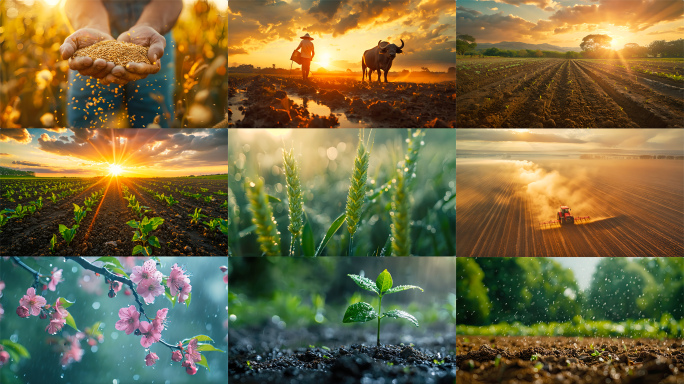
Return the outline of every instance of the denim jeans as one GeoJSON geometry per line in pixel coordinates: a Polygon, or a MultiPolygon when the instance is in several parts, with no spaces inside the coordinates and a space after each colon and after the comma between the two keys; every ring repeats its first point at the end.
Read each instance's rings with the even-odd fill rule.
{"type": "MultiPolygon", "coordinates": [[[[130,82],[125,85],[112,84],[105,86],[90,76],[82,76],[76,71],[69,71],[68,81],[66,118],[69,127],[80,128],[105,128],[124,127],[143,128],[152,123],[158,114],[160,117],[159,126],[168,128],[174,117],[175,53],[175,43],[170,32],[165,35],[166,47],[161,62],[162,66],[159,72],[140,80],[130,82]]],[[[119,1],[104,1],[105,6],[108,10],[112,35],[114,38],[134,25],[146,4],[141,2],[119,1]]]]}

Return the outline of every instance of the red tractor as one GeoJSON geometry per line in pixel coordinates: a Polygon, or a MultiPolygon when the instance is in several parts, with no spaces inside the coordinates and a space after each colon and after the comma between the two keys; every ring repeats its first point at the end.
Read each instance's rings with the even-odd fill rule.
{"type": "Polygon", "coordinates": [[[558,223],[562,225],[565,224],[572,224],[576,223],[574,218],[570,212],[571,209],[567,206],[560,206],[560,209],[558,213],[557,211],[557,217],[558,223]]]}

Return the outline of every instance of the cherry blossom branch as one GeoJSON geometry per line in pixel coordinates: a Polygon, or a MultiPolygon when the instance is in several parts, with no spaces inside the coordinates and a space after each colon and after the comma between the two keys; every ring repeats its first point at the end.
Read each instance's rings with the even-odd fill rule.
{"type": "MultiPolygon", "coordinates": [[[[115,274],[103,267],[97,267],[82,257],[67,256],[65,259],[74,261],[79,264],[83,268],[102,275],[106,278],[113,281],[118,281],[128,286],[132,293],[139,308],[140,313],[151,322],[151,321],[145,312],[141,301],[134,287],[135,284],[129,279],[115,274]]],[[[160,338],[158,342],[168,347],[173,350],[182,350],[181,347],[169,344],[160,338]]]]}
{"type": "Polygon", "coordinates": [[[38,284],[40,284],[40,278],[45,276],[42,275],[37,271],[33,269],[20,260],[20,258],[15,256],[12,256],[12,261],[18,265],[26,270],[34,276],[34,288],[37,288],[38,284]]]}

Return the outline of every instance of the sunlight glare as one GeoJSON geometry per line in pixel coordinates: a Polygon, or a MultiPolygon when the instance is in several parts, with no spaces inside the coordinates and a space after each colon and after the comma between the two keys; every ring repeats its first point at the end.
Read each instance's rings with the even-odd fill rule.
{"type": "Polygon", "coordinates": [[[118,176],[122,174],[123,171],[122,167],[118,164],[110,164],[109,167],[110,175],[114,176],[118,176]]]}
{"type": "Polygon", "coordinates": [[[330,64],[330,58],[331,60],[330,54],[324,53],[321,57],[318,63],[319,63],[320,66],[327,69],[330,64]]]}
{"type": "Polygon", "coordinates": [[[62,1],[60,0],[43,0],[44,3],[49,6],[52,7],[59,4],[62,1]]]}

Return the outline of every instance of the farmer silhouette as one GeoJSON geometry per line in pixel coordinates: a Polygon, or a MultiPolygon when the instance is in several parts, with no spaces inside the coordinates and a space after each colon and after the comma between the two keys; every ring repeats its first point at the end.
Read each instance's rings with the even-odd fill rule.
{"type": "Polygon", "coordinates": [[[82,128],[116,127],[121,123],[136,128],[151,126],[169,126],[173,115],[173,98],[175,65],[174,42],[170,31],[175,24],[183,6],[182,0],[66,0],[65,5],[66,16],[75,32],[68,36],[60,48],[61,59],[68,59],[70,68],[67,95],[67,123],[69,127],[82,128]],[[129,42],[149,48],[148,57],[153,64],[135,63],[122,66],[101,59],[85,57],[72,57],[75,51],[101,41],[115,39],[121,42],[129,42]],[[160,120],[154,123],[156,115],[160,120]]]}
{"type": "Polygon", "coordinates": [[[315,55],[314,49],[314,45],[312,42],[314,39],[310,37],[309,33],[306,33],[304,36],[300,37],[302,40],[299,45],[295,50],[296,51],[301,49],[301,53],[300,57],[302,68],[302,72],[303,80],[307,82],[310,69],[310,65],[311,61],[315,55]]]}

